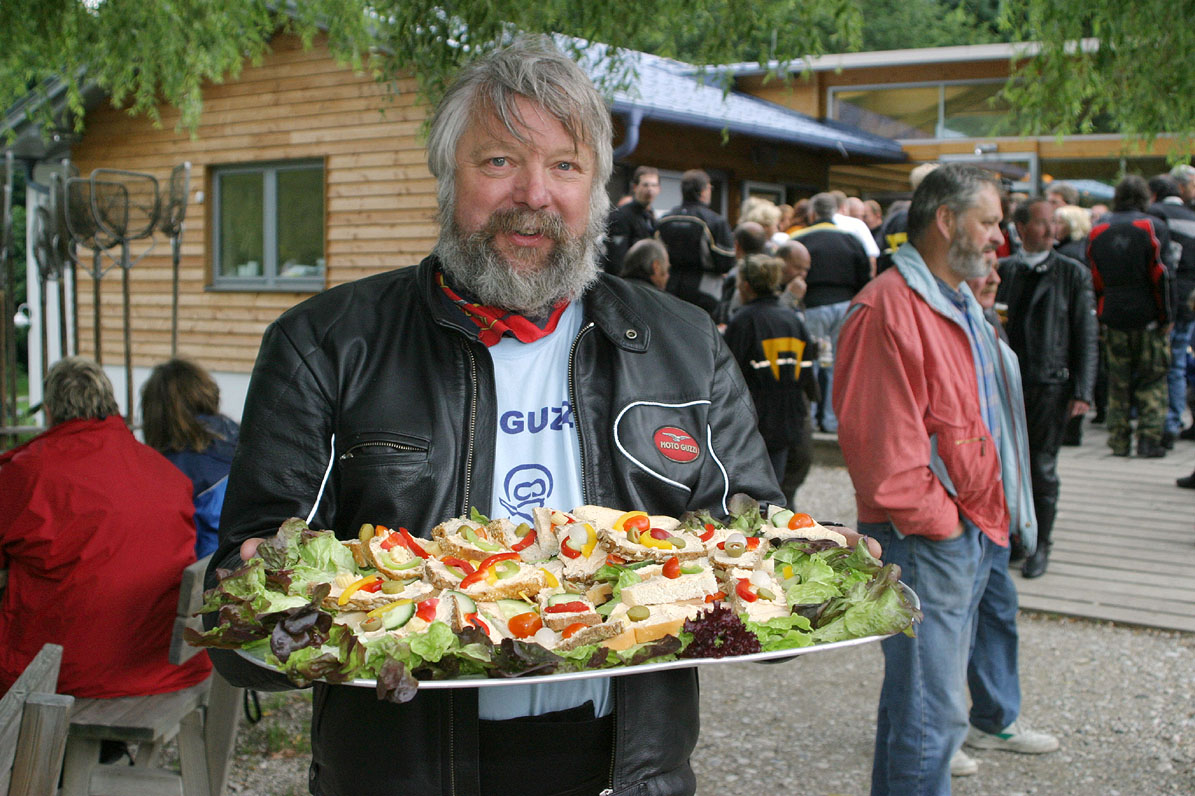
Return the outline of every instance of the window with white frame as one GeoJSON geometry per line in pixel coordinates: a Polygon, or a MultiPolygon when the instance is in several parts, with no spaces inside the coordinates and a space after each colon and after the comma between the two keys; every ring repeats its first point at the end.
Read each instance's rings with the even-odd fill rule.
{"type": "Polygon", "coordinates": [[[213,286],[217,288],[238,288],[264,290],[321,290],[325,282],[325,200],[324,163],[319,160],[303,160],[216,167],[213,172],[213,286]]]}

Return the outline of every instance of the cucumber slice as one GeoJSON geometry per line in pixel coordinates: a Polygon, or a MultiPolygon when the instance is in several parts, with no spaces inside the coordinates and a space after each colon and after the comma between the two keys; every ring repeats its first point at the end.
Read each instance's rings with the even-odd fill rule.
{"type": "Polygon", "coordinates": [[[535,607],[521,600],[511,599],[502,599],[497,601],[497,607],[505,622],[518,615],[535,611],[535,607]]]}
{"type": "Polygon", "coordinates": [[[782,509],[774,514],[770,519],[770,523],[775,527],[784,528],[788,528],[788,523],[794,515],[793,511],[786,509],[782,509]]]}
{"type": "Polygon", "coordinates": [[[583,602],[587,600],[583,595],[572,593],[561,593],[550,596],[547,601],[547,607],[570,602],[581,601],[583,602]]]}
{"type": "Polygon", "coordinates": [[[414,616],[416,609],[416,605],[413,601],[408,603],[398,606],[382,614],[382,622],[384,630],[395,630],[402,627],[414,616]]]}
{"type": "Polygon", "coordinates": [[[475,613],[477,610],[476,604],[471,597],[458,590],[447,590],[444,594],[450,594],[457,601],[462,613],[475,613]]]}
{"type": "Polygon", "coordinates": [[[398,570],[398,571],[416,568],[422,563],[422,558],[416,557],[403,563],[392,566],[391,569],[398,570]]]}
{"type": "Polygon", "coordinates": [[[466,540],[480,549],[489,552],[495,552],[503,549],[501,545],[497,544],[481,539],[472,528],[467,526],[463,528],[462,533],[466,540]]]}

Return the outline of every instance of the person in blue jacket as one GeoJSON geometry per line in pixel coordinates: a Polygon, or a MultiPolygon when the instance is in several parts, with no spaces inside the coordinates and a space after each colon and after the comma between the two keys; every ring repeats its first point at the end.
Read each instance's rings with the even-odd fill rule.
{"type": "Polygon", "coordinates": [[[220,413],[220,392],[215,381],[200,365],[186,359],[174,358],[155,367],[142,387],[141,396],[142,428],[145,443],[161,453],[192,480],[197,534],[196,557],[202,558],[214,550],[225,485],[239,433],[238,423],[220,413]]]}

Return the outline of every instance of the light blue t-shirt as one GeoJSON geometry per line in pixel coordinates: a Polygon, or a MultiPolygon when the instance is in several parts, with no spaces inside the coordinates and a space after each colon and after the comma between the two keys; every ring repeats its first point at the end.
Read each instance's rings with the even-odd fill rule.
{"type": "MultiPolygon", "coordinates": [[[[488,349],[494,366],[497,407],[497,429],[494,460],[493,498],[489,516],[533,523],[532,508],[547,507],[568,510],[583,503],[579,442],[568,393],[568,362],[572,345],[581,327],[582,314],[579,302],[572,302],[563,312],[553,333],[528,344],[507,336],[488,349]]],[[[479,689],[479,717],[495,720],[542,714],[574,707],[593,700],[597,717],[611,712],[609,680],[603,677],[552,685],[511,685],[479,689]]]]}

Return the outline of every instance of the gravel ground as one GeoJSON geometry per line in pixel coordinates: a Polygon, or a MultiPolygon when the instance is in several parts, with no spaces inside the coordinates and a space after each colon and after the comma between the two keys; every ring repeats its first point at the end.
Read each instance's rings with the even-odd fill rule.
{"type": "MultiPolygon", "coordinates": [[[[1021,615],[1023,719],[1034,727],[1057,734],[1062,744],[1058,752],[1037,757],[996,752],[973,752],[981,765],[977,776],[954,779],[954,792],[962,796],[1191,796],[1195,789],[1195,635],[1148,630],[1041,615],[1021,615]]],[[[809,655],[777,665],[731,664],[709,667],[702,673],[702,735],[694,761],[701,796],[777,795],[862,796],[868,792],[875,710],[882,678],[882,656],[878,645],[870,644],[809,655]]],[[[262,695],[264,719],[256,726],[242,725],[229,782],[229,793],[250,796],[300,796],[307,793],[309,697],[305,691],[262,695]]],[[[853,526],[855,511],[850,480],[842,467],[816,466],[797,500],[797,509],[853,526]]]]}

